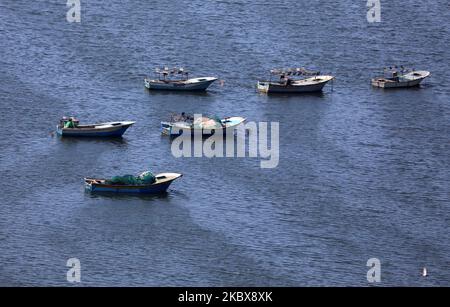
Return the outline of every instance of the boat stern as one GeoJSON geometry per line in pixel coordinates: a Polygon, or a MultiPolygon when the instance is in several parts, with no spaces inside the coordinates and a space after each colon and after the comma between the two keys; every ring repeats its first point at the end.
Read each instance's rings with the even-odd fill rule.
{"type": "Polygon", "coordinates": [[[167,136],[171,134],[171,127],[172,127],[171,123],[167,122],[161,122],[161,134],[167,136]]]}
{"type": "Polygon", "coordinates": [[[61,126],[59,125],[56,126],[56,131],[57,135],[61,136],[63,135],[63,131],[61,126]]]}
{"type": "Polygon", "coordinates": [[[257,84],[257,90],[260,92],[264,93],[268,93],[269,91],[270,86],[270,82],[260,81],[258,81],[257,84]]]}
{"type": "Polygon", "coordinates": [[[382,78],[375,78],[371,80],[371,82],[372,86],[381,88],[385,88],[386,86],[386,84],[387,80],[382,78]]]}
{"type": "Polygon", "coordinates": [[[99,182],[95,179],[87,178],[84,178],[85,187],[85,191],[89,192],[93,192],[94,190],[94,186],[96,182],[99,182]]]}
{"type": "Polygon", "coordinates": [[[145,78],[144,81],[144,86],[148,89],[152,88],[151,87],[151,84],[152,80],[148,78],[145,78]]]}

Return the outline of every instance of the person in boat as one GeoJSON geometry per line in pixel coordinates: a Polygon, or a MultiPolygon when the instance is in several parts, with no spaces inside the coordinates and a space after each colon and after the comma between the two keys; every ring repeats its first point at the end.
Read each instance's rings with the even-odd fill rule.
{"type": "Polygon", "coordinates": [[[292,79],[287,76],[284,74],[283,73],[280,77],[280,83],[285,86],[290,86],[292,83],[292,79]]]}
{"type": "Polygon", "coordinates": [[[186,112],[182,112],[181,116],[183,121],[193,121],[194,119],[194,117],[185,113],[186,112]]]}
{"type": "Polygon", "coordinates": [[[64,124],[64,128],[75,128],[75,124],[72,117],[70,117],[64,124]]]}
{"type": "Polygon", "coordinates": [[[174,116],[174,121],[179,122],[185,122],[187,119],[187,117],[185,112],[181,112],[183,113],[174,116]]]}
{"type": "Polygon", "coordinates": [[[394,71],[392,74],[392,80],[396,82],[399,82],[399,76],[397,71],[394,71]]]}
{"type": "Polygon", "coordinates": [[[184,122],[188,121],[193,120],[193,117],[189,115],[188,115],[184,112],[180,113],[182,114],[178,114],[172,115],[172,119],[170,119],[174,122],[184,122]]]}

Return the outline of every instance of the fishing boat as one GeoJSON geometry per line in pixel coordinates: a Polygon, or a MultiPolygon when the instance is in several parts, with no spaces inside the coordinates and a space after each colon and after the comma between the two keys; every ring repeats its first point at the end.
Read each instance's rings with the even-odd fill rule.
{"type": "Polygon", "coordinates": [[[270,71],[271,77],[269,81],[258,81],[257,86],[258,91],[266,93],[304,93],[321,92],[326,84],[334,79],[334,76],[328,75],[320,75],[320,71],[314,71],[303,68],[292,68],[288,69],[274,69],[270,71]],[[279,80],[272,81],[272,76],[276,76],[279,80]]]}
{"type": "Polygon", "coordinates": [[[135,194],[133,193],[142,194],[157,194],[166,192],[172,182],[181,177],[182,177],[182,174],[174,173],[162,173],[155,176],[152,175],[153,180],[146,182],[146,180],[139,179],[140,177],[147,176],[148,171],[136,177],[130,175],[121,177],[121,181],[114,178],[110,179],[102,179],[84,178],[86,191],[93,193],[126,193],[135,194]],[[135,178],[132,180],[128,179],[130,178],[135,178]]]}
{"type": "Polygon", "coordinates": [[[386,88],[405,88],[419,86],[423,80],[430,76],[431,73],[428,71],[418,71],[400,66],[391,66],[383,69],[384,75],[379,77],[374,78],[371,82],[373,87],[386,88]]]}
{"type": "Polygon", "coordinates": [[[144,80],[145,87],[150,90],[158,90],[181,91],[204,91],[214,82],[219,79],[212,77],[189,78],[189,72],[183,68],[177,68],[177,67],[170,69],[167,67],[161,69],[159,68],[155,69],[155,74],[158,76],[154,80],[147,77],[144,80]]]}
{"type": "Polygon", "coordinates": [[[172,115],[170,120],[161,122],[162,135],[178,136],[184,133],[199,134],[205,136],[221,133],[225,134],[230,133],[234,133],[235,129],[247,119],[240,117],[228,117],[221,119],[217,117],[197,116],[188,115],[184,113],[180,115],[172,115]]]}
{"type": "Polygon", "coordinates": [[[125,133],[127,129],[136,122],[128,121],[111,122],[95,124],[84,125],[80,125],[79,120],[73,117],[63,117],[60,122],[57,126],[57,134],[66,137],[121,137],[125,133]]]}

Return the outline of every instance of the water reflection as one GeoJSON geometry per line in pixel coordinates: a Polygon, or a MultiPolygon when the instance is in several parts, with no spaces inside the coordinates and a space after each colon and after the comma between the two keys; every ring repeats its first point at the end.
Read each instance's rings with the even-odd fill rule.
{"type": "Polygon", "coordinates": [[[170,194],[170,192],[166,192],[155,194],[150,194],[128,193],[118,193],[98,192],[92,193],[88,191],[85,191],[85,193],[88,198],[95,199],[100,199],[98,198],[107,199],[111,199],[123,201],[139,199],[141,200],[152,201],[168,199],[170,194]]]}
{"type": "Polygon", "coordinates": [[[270,98],[286,98],[299,97],[297,98],[306,97],[325,98],[328,93],[327,94],[321,91],[321,92],[309,92],[301,93],[258,93],[262,96],[266,96],[270,98]]]}
{"type": "Polygon", "coordinates": [[[80,143],[97,144],[109,144],[121,146],[125,146],[128,144],[128,140],[126,138],[122,137],[104,137],[100,138],[78,137],[63,137],[57,136],[59,141],[65,144],[76,144],[80,143]]]}
{"type": "Polygon", "coordinates": [[[155,90],[149,90],[145,88],[144,87],[145,93],[146,91],[149,96],[178,96],[176,97],[184,96],[205,97],[213,96],[211,95],[213,94],[209,92],[211,91],[175,91],[155,90]]]}

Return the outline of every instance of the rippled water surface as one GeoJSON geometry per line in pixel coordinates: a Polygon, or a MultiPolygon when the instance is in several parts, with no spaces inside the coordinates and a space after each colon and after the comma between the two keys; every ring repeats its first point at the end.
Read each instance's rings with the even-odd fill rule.
{"type": "Polygon", "coordinates": [[[161,1],[82,1],[82,23],[66,22],[66,0],[38,1],[0,0],[0,168],[2,179],[0,198],[0,285],[66,285],[66,259],[74,257],[81,259],[83,285],[297,286],[312,285],[366,285],[367,260],[375,256],[382,261],[382,285],[450,285],[449,201],[450,197],[450,147],[449,53],[450,9],[448,1],[382,1],[382,23],[370,25],[366,19],[366,1],[266,1],[161,1]],[[159,123],[174,111],[243,116],[252,121],[280,122],[280,163],[278,169],[260,169],[259,159],[175,159],[170,153],[170,140],[160,136],[159,123]],[[174,183],[167,195],[154,197],[92,196],[83,192],[83,177],[135,173],[145,170],[181,172],[185,177],[174,183]],[[323,95],[291,96],[268,96],[255,93],[256,79],[265,78],[270,67],[309,66],[338,76],[333,86],[326,87],[323,95]],[[150,93],[143,88],[143,77],[157,65],[185,65],[198,75],[219,75],[225,85],[214,84],[206,95],[150,93]],[[59,117],[73,113],[86,122],[133,120],[138,121],[121,140],[69,140],[51,136],[59,117]],[[380,66],[398,63],[432,71],[432,77],[419,89],[386,91],[370,88],[369,80],[380,66]],[[430,277],[421,278],[422,267],[427,266],[430,277]]]}

